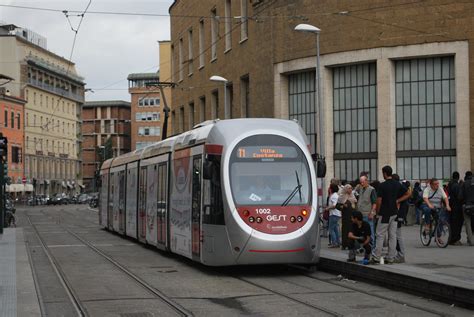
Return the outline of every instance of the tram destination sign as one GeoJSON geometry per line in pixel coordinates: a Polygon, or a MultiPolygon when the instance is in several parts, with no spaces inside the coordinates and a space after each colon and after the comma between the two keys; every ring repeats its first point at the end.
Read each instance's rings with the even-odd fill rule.
{"type": "Polygon", "coordinates": [[[236,154],[238,158],[243,159],[275,159],[298,158],[298,153],[294,147],[286,146],[275,146],[249,146],[239,147],[236,154]]]}

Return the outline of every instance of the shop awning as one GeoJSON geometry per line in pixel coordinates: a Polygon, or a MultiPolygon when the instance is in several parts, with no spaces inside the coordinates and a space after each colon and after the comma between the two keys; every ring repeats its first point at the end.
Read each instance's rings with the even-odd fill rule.
{"type": "Polygon", "coordinates": [[[6,185],[6,192],[32,192],[33,190],[33,185],[31,184],[12,184],[10,185],[6,185]]]}

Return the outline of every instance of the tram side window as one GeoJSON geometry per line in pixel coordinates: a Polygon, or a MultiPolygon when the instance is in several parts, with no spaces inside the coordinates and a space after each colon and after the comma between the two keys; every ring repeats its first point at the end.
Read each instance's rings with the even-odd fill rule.
{"type": "Polygon", "coordinates": [[[224,210],[221,183],[221,156],[217,155],[208,155],[206,164],[208,171],[205,172],[206,175],[204,183],[204,204],[203,223],[221,225],[225,225],[224,214],[224,210]]]}

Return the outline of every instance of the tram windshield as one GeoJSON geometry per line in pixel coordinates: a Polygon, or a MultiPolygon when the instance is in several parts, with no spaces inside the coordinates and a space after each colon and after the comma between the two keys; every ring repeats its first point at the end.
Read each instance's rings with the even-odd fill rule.
{"type": "Polygon", "coordinates": [[[308,163],[301,149],[294,143],[288,139],[273,135],[259,135],[244,139],[234,148],[230,162],[230,177],[232,193],[236,205],[276,205],[280,206],[293,205],[307,205],[311,197],[311,187],[308,163]]]}

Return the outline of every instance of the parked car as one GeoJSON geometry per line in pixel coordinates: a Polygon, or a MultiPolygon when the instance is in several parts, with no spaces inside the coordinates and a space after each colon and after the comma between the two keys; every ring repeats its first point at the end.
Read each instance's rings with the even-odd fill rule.
{"type": "Polygon", "coordinates": [[[90,196],[87,194],[83,194],[79,195],[79,196],[77,200],[77,203],[81,204],[85,204],[89,202],[90,196]]]}

